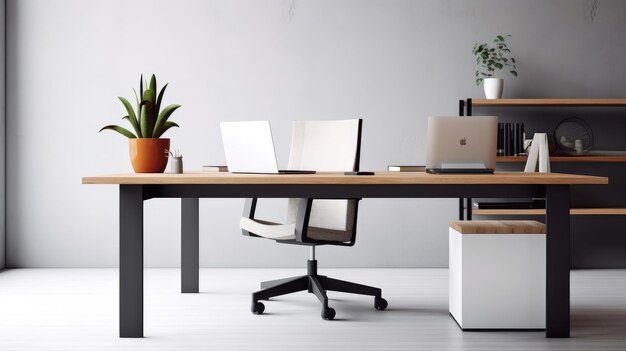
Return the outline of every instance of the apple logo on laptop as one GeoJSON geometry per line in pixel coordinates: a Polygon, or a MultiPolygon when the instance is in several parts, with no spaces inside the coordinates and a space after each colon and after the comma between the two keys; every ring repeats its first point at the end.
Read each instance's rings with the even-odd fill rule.
{"type": "Polygon", "coordinates": [[[467,145],[467,140],[465,137],[461,139],[460,140],[459,142],[461,146],[463,146],[467,145]]]}

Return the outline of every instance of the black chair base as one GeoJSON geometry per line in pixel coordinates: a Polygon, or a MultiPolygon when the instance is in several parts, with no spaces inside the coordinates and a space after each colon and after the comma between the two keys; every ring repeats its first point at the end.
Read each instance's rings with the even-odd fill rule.
{"type": "Polygon", "coordinates": [[[308,264],[307,275],[270,281],[262,282],[260,290],[252,294],[252,313],[261,314],[265,311],[265,305],[258,300],[268,300],[269,298],[306,290],[311,293],[315,294],[323,305],[321,315],[323,319],[332,320],[335,316],[335,310],[328,306],[328,302],[327,291],[334,291],[364,295],[375,296],[374,307],[378,310],[385,310],[388,304],[386,300],[382,298],[382,290],[378,288],[335,279],[324,276],[317,275],[317,260],[308,260],[308,264]]]}

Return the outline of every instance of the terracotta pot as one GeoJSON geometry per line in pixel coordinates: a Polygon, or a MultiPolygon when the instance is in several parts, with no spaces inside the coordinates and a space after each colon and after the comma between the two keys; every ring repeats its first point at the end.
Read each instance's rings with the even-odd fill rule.
{"type": "Polygon", "coordinates": [[[129,148],[130,158],[133,168],[136,173],[161,173],[165,170],[168,160],[168,156],[165,152],[165,150],[169,150],[170,144],[170,139],[166,138],[131,138],[129,141],[129,148]]]}

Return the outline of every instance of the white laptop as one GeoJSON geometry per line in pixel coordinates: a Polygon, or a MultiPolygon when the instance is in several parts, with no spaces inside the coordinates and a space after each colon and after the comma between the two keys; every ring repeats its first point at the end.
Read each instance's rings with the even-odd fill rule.
{"type": "Polygon", "coordinates": [[[269,121],[242,121],[238,122],[221,122],[220,126],[226,160],[229,172],[236,173],[288,174],[314,174],[316,171],[298,170],[279,170],[277,163],[270,125],[269,121]]]}
{"type": "Polygon", "coordinates": [[[466,117],[452,116],[429,116],[428,121],[426,167],[426,172],[431,173],[494,173],[496,164],[497,142],[497,128],[498,118],[494,116],[470,116],[466,117]]]}

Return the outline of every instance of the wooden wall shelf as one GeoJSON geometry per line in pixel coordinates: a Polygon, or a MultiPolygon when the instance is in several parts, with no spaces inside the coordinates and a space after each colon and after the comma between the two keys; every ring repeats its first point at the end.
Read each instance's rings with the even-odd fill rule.
{"type": "Polygon", "coordinates": [[[591,106],[589,107],[598,106],[626,106],[626,99],[472,99],[472,106],[500,106],[504,107],[513,106],[526,106],[530,107],[535,106],[591,106]]]}
{"type": "MultiPolygon", "coordinates": [[[[545,215],[545,209],[473,209],[472,211],[473,215],[488,215],[492,216],[507,215],[545,215]]],[[[574,215],[578,216],[583,215],[626,215],[626,208],[572,208],[570,211],[570,215],[574,215]]]]}
{"type": "MultiPolygon", "coordinates": [[[[626,155],[585,155],[581,156],[550,156],[550,162],[567,162],[590,163],[622,163],[626,162],[626,155]]],[[[525,156],[498,156],[496,160],[499,162],[507,163],[526,162],[528,158],[525,156]]]]}
{"type": "MultiPolygon", "coordinates": [[[[601,175],[611,174],[611,186],[600,188],[584,188],[571,193],[571,201],[579,206],[569,212],[577,218],[578,222],[583,221],[584,225],[570,227],[572,246],[589,248],[591,250],[571,250],[571,266],[579,268],[626,268],[626,256],[620,253],[626,251],[626,243],[623,239],[619,226],[626,213],[626,204],[615,201],[624,198],[623,186],[626,181],[626,174],[623,170],[626,166],[626,147],[621,150],[591,150],[588,154],[580,156],[559,155],[550,157],[553,167],[570,171],[601,175]],[[602,239],[597,239],[592,234],[600,230],[605,234],[602,239]],[[591,203],[587,200],[588,194],[594,194],[589,199],[598,199],[598,202],[591,203]],[[597,208],[603,206],[623,206],[623,208],[597,208]]],[[[556,122],[556,118],[582,114],[596,121],[595,117],[614,128],[620,128],[624,122],[620,118],[626,110],[626,94],[620,94],[622,98],[541,98],[503,99],[489,100],[481,98],[467,98],[458,101],[459,115],[464,116],[493,114],[507,116],[507,121],[527,122],[529,127],[541,128],[548,133],[550,124],[556,122]],[[551,119],[533,124],[544,116],[549,116],[551,119]]],[[[478,219],[490,215],[494,219],[520,218],[524,219],[545,218],[545,209],[472,209],[471,213],[478,219]]],[[[506,156],[497,158],[497,170],[523,168],[527,161],[527,157],[506,156]]],[[[619,135],[602,135],[610,138],[614,145],[623,145],[619,135]]],[[[537,131],[530,128],[530,132],[537,131]]],[[[464,211],[460,211],[461,218],[464,211]]]]}

